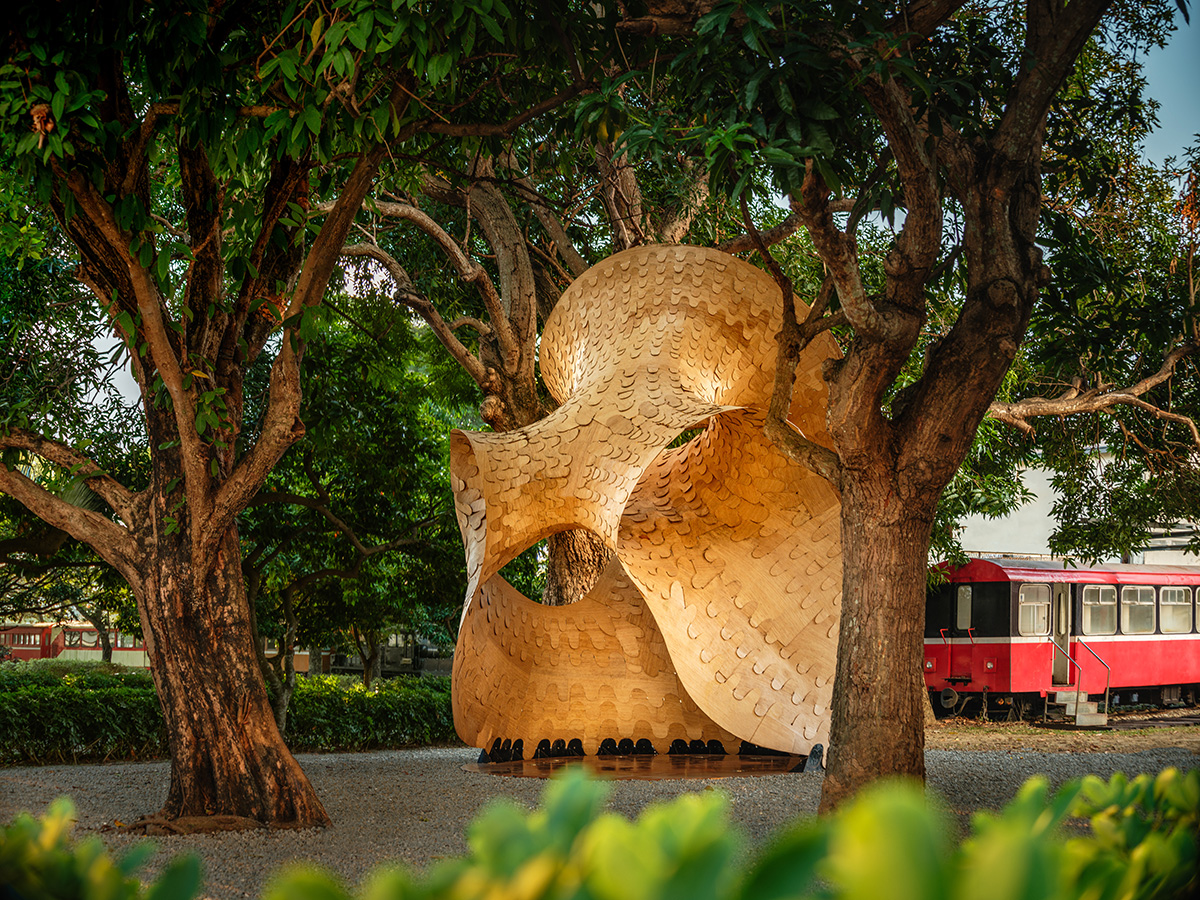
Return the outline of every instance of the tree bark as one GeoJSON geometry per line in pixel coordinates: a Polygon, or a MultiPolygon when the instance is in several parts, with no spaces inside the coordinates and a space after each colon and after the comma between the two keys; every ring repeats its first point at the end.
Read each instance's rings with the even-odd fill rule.
{"type": "Polygon", "coordinates": [[[877,474],[849,473],[844,477],[842,501],[843,593],[836,676],[838,691],[833,707],[828,765],[820,808],[823,814],[870,781],[893,774],[924,779],[924,689],[922,667],[927,551],[936,496],[927,504],[904,503],[892,488],[885,469],[877,474]]]}
{"type": "Polygon", "coordinates": [[[600,538],[592,532],[578,529],[553,534],[547,539],[548,557],[546,580],[542,601],[544,605],[560,606],[576,602],[584,596],[596,582],[612,554],[600,538]]]}
{"type": "Polygon", "coordinates": [[[168,819],[219,814],[239,816],[281,827],[311,827],[329,824],[329,819],[307,778],[284,743],[269,702],[253,644],[254,636],[244,587],[236,529],[227,530],[212,564],[202,571],[193,566],[191,542],[184,531],[159,535],[149,548],[142,582],[134,588],[167,730],[172,763],[169,794],[161,815],[168,819]]]}

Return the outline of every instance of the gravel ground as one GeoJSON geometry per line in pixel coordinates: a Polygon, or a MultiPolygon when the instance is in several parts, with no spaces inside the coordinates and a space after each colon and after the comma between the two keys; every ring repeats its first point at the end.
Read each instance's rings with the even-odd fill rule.
{"type": "MultiPolygon", "coordinates": [[[[460,766],[473,760],[478,751],[458,747],[355,754],[311,754],[298,757],[336,825],[322,830],[238,833],[151,839],[162,847],[149,871],[176,852],[191,852],[203,857],[206,873],[204,895],[218,900],[259,896],[265,882],[281,864],[308,859],[334,872],[353,885],[380,863],[399,860],[418,867],[466,851],[464,832],[469,821],[492,798],[504,795],[530,807],[536,804],[544,783],[535,778],[507,778],[463,772],[460,766]]],[[[1082,774],[1156,772],[1171,765],[1184,769],[1197,767],[1197,754],[1182,748],[1165,747],[1137,752],[1043,752],[1024,747],[999,751],[927,750],[928,785],[963,819],[975,809],[1001,807],[1028,776],[1044,773],[1055,785],[1082,774]]],[[[0,769],[0,822],[7,822],[22,809],[40,813],[51,800],[65,793],[75,801],[81,833],[118,820],[127,822],[162,805],[169,782],[166,762],[34,767],[0,769]]],[[[733,820],[756,846],[793,818],[815,814],[822,782],[819,772],[689,781],[614,781],[610,808],[633,818],[645,805],[685,793],[717,788],[730,796],[733,820]]],[[[116,850],[142,839],[105,832],[102,838],[116,850]]]]}

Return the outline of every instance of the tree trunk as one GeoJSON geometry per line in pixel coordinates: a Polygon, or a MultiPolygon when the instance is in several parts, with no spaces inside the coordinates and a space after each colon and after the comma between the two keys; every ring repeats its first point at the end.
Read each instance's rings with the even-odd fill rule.
{"type": "Polygon", "coordinates": [[[364,687],[369,690],[373,679],[381,674],[381,647],[377,634],[369,630],[361,631],[356,627],[352,627],[351,634],[357,648],[362,670],[362,679],[364,687]]]}
{"type": "Polygon", "coordinates": [[[103,613],[90,614],[86,608],[80,608],[85,617],[97,630],[99,644],[101,648],[101,660],[105,663],[111,663],[113,650],[109,629],[108,617],[103,613]]]}
{"type": "Polygon", "coordinates": [[[294,644],[280,645],[277,658],[281,660],[281,672],[277,670],[273,671],[274,676],[271,680],[274,695],[272,699],[272,708],[276,725],[281,735],[286,733],[286,726],[290,703],[295,691],[296,677],[294,669],[294,644]]]}
{"type": "Polygon", "coordinates": [[[822,793],[821,812],[827,812],[870,781],[893,774],[924,778],[924,722],[922,668],[927,551],[935,496],[927,503],[909,503],[890,489],[890,479],[847,472],[843,482],[842,511],[843,595],[836,676],[838,687],[833,699],[828,769],[822,793]],[[841,748],[853,748],[853,753],[841,753],[841,748]]]}
{"type": "Polygon", "coordinates": [[[169,794],[161,815],[168,818],[221,815],[239,816],[282,827],[309,827],[329,824],[329,819],[308,780],[286,746],[278,729],[257,661],[250,613],[245,593],[236,530],[230,529],[206,571],[194,566],[191,545],[183,533],[158,534],[151,544],[138,596],[139,611],[168,733],[172,767],[169,794]]]}
{"type": "Polygon", "coordinates": [[[266,655],[267,639],[262,636],[258,623],[256,609],[262,578],[262,570],[251,566],[243,565],[243,574],[251,632],[257,660],[266,685],[270,688],[270,696],[273,713],[280,734],[285,734],[288,711],[295,688],[296,679],[294,665],[295,638],[298,624],[294,611],[294,589],[291,585],[281,591],[285,628],[285,634],[279,643],[276,655],[270,658],[266,655]]]}
{"type": "Polygon", "coordinates": [[[611,556],[611,552],[597,535],[583,529],[573,529],[552,535],[547,539],[548,557],[546,580],[542,601],[544,605],[560,606],[576,602],[584,596],[596,582],[611,556]]]}

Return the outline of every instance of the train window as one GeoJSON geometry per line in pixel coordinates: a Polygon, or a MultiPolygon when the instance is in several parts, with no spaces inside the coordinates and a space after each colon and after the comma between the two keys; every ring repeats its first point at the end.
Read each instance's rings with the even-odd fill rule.
{"type": "Polygon", "coordinates": [[[1019,596],[1019,634],[1024,635],[1049,635],[1050,625],[1050,589],[1048,585],[1027,584],[1020,587],[1019,596]]]}
{"type": "Polygon", "coordinates": [[[1086,585],[1083,590],[1083,617],[1082,630],[1085,635],[1094,635],[1115,634],[1117,625],[1116,592],[1114,587],[1103,585],[1086,585]]]}
{"type": "Polygon", "coordinates": [[[1160,621],[1162,633],[1186,633],[1191,631],[1192,623],[1192,593],[1190,588],[1182,587],[1162,587],[1160,591],[1160,621]]]}
{"type": "Polygon", "coordinates": [[[963,631],[971,629],[972,589],[970,585],[961,585],[957,588],[956,599],[956,629],[963,631]]]}
{"type": "Polygon", "coordinates": [[[1121,593],[1121,619],[1122,631],[1127,634],[1144,634],[1153,633],[1155,629],[1155,592],[1153,587],[1123,587],[1121,593]]]}

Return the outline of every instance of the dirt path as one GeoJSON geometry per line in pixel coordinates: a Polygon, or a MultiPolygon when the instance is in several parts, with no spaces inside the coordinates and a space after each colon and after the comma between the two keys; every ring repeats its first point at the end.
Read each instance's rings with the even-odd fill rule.
{"type": "MultiPolygon", "coordinates": [[[[926,727],[926,749],[994,751],[1029,749],[1046,752],[1135,752],[1141,750],[1169,747],[1185,748],[1200,756],[1200,725],[1190,724],[1172,726],[1154,725],[1128,729],[1100,731],[1072,731],[1041,727],[1024,723],[983,722],[973,719],[954,718],[937,721],[926,727]]],[[[1185,717],[1194,719],[1199,711],[1193,708],[1158,712],[1151,715],[1157,723],[1185,717]]],[[[1114,714],[1113,722],[1141,723],[1151,717],[1150,713],[1114,714]]]]}

